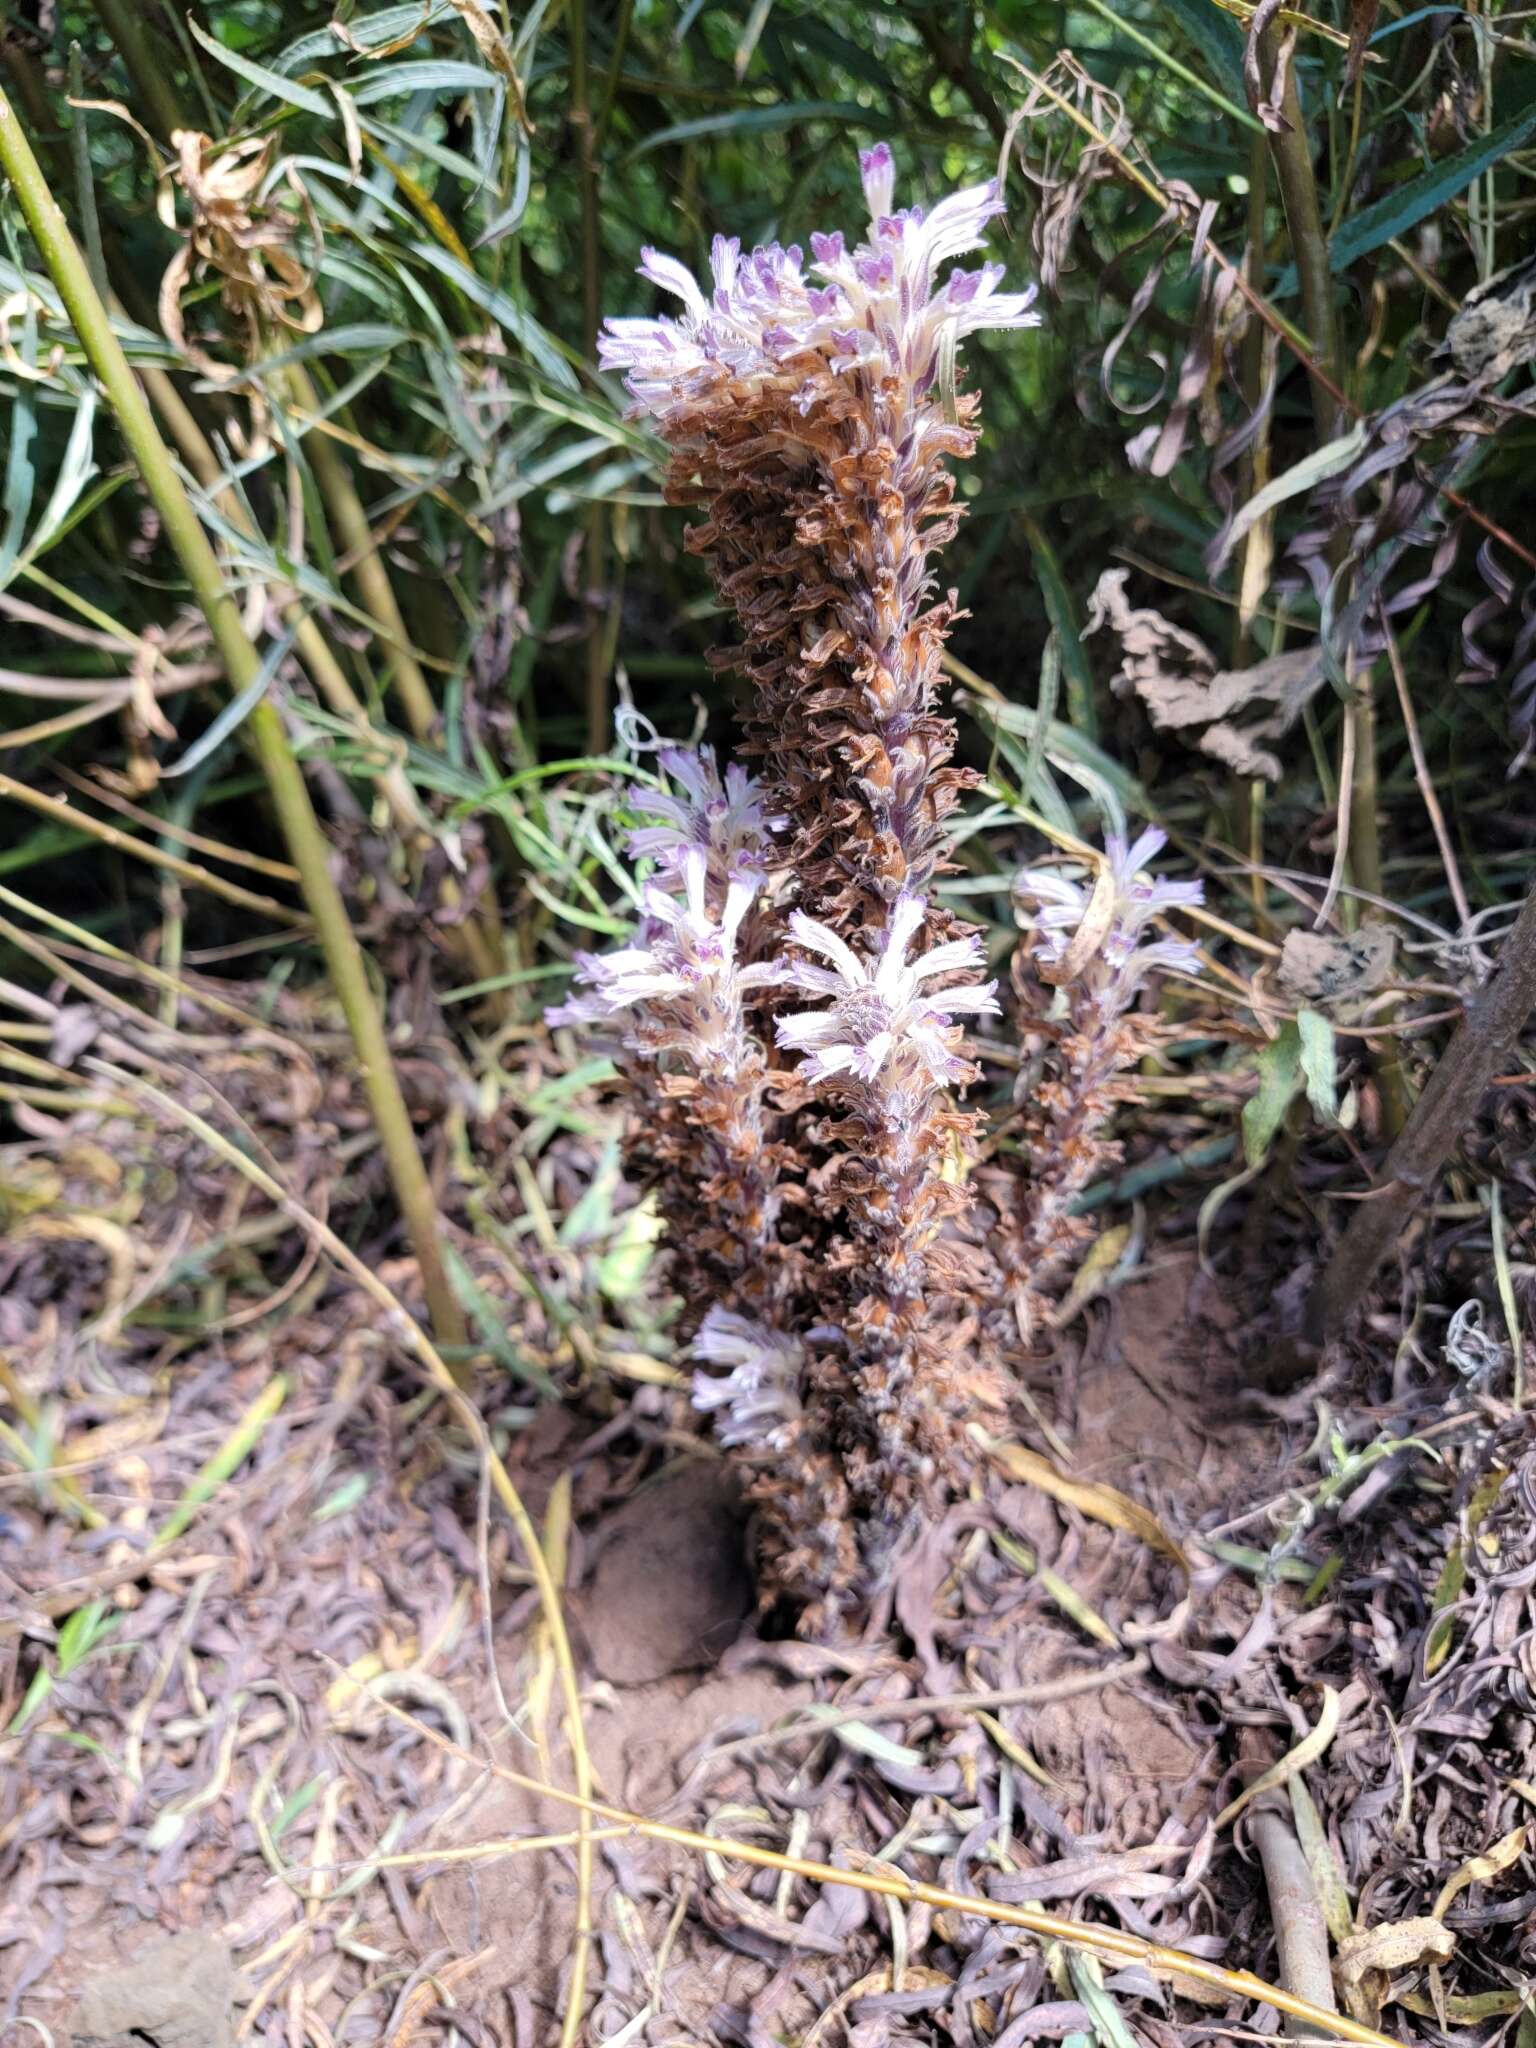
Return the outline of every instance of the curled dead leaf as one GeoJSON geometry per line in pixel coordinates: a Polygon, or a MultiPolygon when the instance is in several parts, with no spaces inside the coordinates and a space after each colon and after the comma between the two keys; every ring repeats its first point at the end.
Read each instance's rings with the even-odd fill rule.
{"type": "Polygon", "coordinates": [[[1203,642],[1150,607],[1134,607],[1125,590],[1129,571],[1117,568],[1104,571],[1092,595],[1085,635],[1108,628],[1120,642],[1121,664],[1112,682],[1118,690],[1132,690],[1145,705],[1155,727],[1178,733],[1212,758],[1245,776],[1273,780],[1282,773],[1278,756],[1263,744],[1286,734],[1325,679],[1324,653],[1318,645],[1272,656],[1241,670],[1221,670],[1203,642]]]}
{"type": "Polygon", "coordinates": [[[971,1433],[1002,1471],[1025,1484],[1036,1486],[1053,1498],[1101,1522],[1135,1536],[1188,1574],[1190,1567],[1185,1552],[1151,1512],[1116,1489],[1102,1483],[1076,1480],[1061,1472],[1051,1460],[1023,1446],[995,1439],[974,1426],[971,1433]]]}
{"type": "Polygon", "coordinates": [[[1382,2009],[1392,1996],[1390,1977],[1395,1972],[1448,1961],[1456,1949],[1456,1935],[1439,1920],[1428,1916],[1379,1926],[1351,1936],[1338,1946],[1337,1971],[1347,2011],[1364,2025],[1377,2026],[1382,2009]]]}
{"type": "Polygon", "coordinates": [[[1332,1741],[1341,1717],[1341,1697],[1332,1687],[1324,1686],[1323,1703],[1316,1725],[1283,1757],[1249,1785],[1217,1816],[1214,1826],[1219,1831],[1264,1794],[1286,1784],[1321,1758],[1332,1741]]]}

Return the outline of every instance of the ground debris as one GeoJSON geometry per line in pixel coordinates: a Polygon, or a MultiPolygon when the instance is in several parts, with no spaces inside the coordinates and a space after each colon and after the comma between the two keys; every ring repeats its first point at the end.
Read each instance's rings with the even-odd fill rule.
{"type": "Polygon", "coordinates": [[[197,2048],[235,2048],[235,2006],[249,1998],[248,1990],[223,1943],[195,1931],[184,1931],[152,1946],[138,1961],[101,1971],[87,1982],[69,2022],[73,2048],[197,2048]]]}

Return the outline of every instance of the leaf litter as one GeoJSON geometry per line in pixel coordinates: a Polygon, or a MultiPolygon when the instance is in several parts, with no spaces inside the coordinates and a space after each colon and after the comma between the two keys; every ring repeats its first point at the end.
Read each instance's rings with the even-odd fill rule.
{"type": "MultiPolygon", "coordinates": [[[[1310,1409],[1243,1396],[1233,1310],[1186,1262],[1165,1259],[1058,1336],[1042,1447],[994,1444],[995,1479],[933,1529],[860,1639],[820,1649],[748,1619],[740,1528],[653,1330],[610,1331],[594,1298],[588,1356],[549,1305],[601,1262],[552,1239],[521,1279],[466,1233],[479,1298],[528,1372],[483,1379],[481,1400],[564,1579],[596,1785],[609,1802],[721,1839],[1091,1921],[1215,1963],[1275,1971],[1270,1915],[1243,1814],[1262,1795],[1287,1797],[1337,1945],[1338,1990],[1360,2019],[1446,2041],[1521,2011],[1529,1959],[1536,1471],[1529,1425],[1482,1380],[1394,1374],[1322,1433],[1310,1409]],[[640,1601],[647,1577],[693,1614],[665,1656],[640,1601]],[[1369,1455],[1431,1430],[1436,1458],[1369,1455]],[[690,1548],[715,1560],[690,1592],[676,1566],[690,1548]],[[613,1663],[627,1620],[651,1660],[613,1663]],[[654,1362],[655,1376],[602,1368],[605,1352],[654,1362]],[[546,1373],[564,1402],[537,1404],[546,1373]]],[[[166,1130],[98,1109],[4,1154],[6,1381],[27,1393],[32,1464],[3,1475],[7,1766],[0,1798],[0,2013],[63,2032],[70,2007],[164,1936],[218,1943],[240,1983],[239,2039],[535,2043],[554,2036],[577,1925],[572,1814],[559,1802],[482,1779],[454,1748],[539,1773],[563,1769],[546,1634],[521,1556],[498,1518],[482,1516],[474,1451],[413,1388],[404,1352],[368,1297],[307,1256],[300,1235],[166,1130]],[[233,1280],[222,1334],[180,1342],[175,1302],[233,1280]],[[15,1228],[45,1213],[72,1218],[73,1238],[15,1228]],[[387,1710],[393,1700],[448,1740],[447,1752],[387,1710]]],[[[1067,1951],[1015,1927],[905,1898],[878,1898],[598,1829],[587,2039],[907,2042],[1147,2041],[1160,2048],[1239,2005],[1205,1985],[1067,1951]]],[[[322,1103],[342,1133],[362,1124],[321,1021],[288,1005],[263,1044],[208,1026],[203,1067],[307,1204],[334,1217],[365,1201],[371,1162],[317,1146],[312,1121],[322,1103]]],[[[577,1127],[550,1146],[544,1186],[562,1214],[591,1176],[577,1127]]],[[[510,1101],[472,1131],[480,1157],[518,1124],[510,1101]]],[[[505,1197],[499,1227],[525,1247],[540,1231],[505,1197]]]]}

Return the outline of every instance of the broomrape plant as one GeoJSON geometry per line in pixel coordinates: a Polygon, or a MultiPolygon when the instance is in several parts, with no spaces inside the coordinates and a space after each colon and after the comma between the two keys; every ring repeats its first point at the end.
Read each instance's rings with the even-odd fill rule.
{"type": "MultiPolygon", "coordinates": [[[[704,509],[688,536],[740,626],[740,640],[712,657],[754,687],[742,752],[760,772],[674,747],[659,752],[666,792],[636,791],[631,854],[650,866],[633,945],[576,964],[581,991],[551,1018],[605,1028],[632,1100],[630,1159],[657,1184],[678,1287],[693,1316],[694,1401],[745,1465],[762,1532],[765,1599],[788,1594],[813,1630],[831,1631],[883,1581],[921,1520],[969,1482],[969,1422],[1002,1420],[1018,1340],[1006,1311],[1035,1258],[1073,1235],[1059,1212],[1080,1189],[1118,1074],[1144,1042],[1121,1023],[1150,969],[1184,963],[1174,942],[1145,942],[1145,921],[1183,896],[1144,878],[1155,838],[1110,853],[1118,890],[1111,938],[1067,997],[1073,1020],[1044,1142],[1070,1141],[1073,1157],[989,1218],[969,1179],[981,1117],[959,1099],[979,1072],[964,1050],[964,1020],[1000,1013],[978,931],[960,928],[934,892],[950,851],[947,821],[976,776],[954,762],[955,726],[941,711],[939,657],[956,609],[930,567],[958,525],[951,465],[974,450],[979,399],[957,388],[959,344],[973,331],[1033,327],[1032,292],[1005,293],[1001,265],[941,268],[977,249],[1003,203],[994,183],[897,211],[892,153],[883,143],[860,158],[870,219],[862,241],[815,233],[810,251],[715,239],[707,285],[670,256],[646,249],[640,274],[682,302],[677,317],[609,319],[599,350],[670,447],[669,500],[704,509]]],[[[1039,958],[1046,963],[1080,913],[1073,885],[1037,877],[1039,958]]]]}

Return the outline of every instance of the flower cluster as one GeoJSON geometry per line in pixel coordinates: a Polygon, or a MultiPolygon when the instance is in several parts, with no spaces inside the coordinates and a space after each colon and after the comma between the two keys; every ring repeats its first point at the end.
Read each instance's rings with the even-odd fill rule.
{"type": "Polygon", "coordinates": [[[776,930],[753,918],[769,876],[772,819],[756,779],[733,767],[722,781],[711,753],[664,749],[661,763],[680,793],[635,790],[634,807],[660,821],[633,834],[633,851],[655,864],[655,875],[641,888],[641,915],[630,943],[606,954],[576,955],[577,994],[545,1014],[552,1025],[607,1025],[628,1086],[635,1119],[631,1156],[657,1176],[662,1213],[672,1223],[677,1274],[706,1299],[736,1294],[772,1304],[784,1290],[777,1231],[783,1154],[772,1139],[765,1097],[769,1067],[752,1012],[759,993],[782,977],[774,956],[776,930]]]}
{"type": "Polygon", "coordinates": [[[950,464],[973,450],[978,400],[960,386],[959,347],[971,333],[1033,327],[1032,292],[1006,292],[999,264],[962,265],[1003,209],[993,182],[898,209],[892,151],[883,143],[860,158],[867,227],[749,251],[717,237],[704,281],[669,254],[645,250],[640,274],[679,303],[676,315],[608,320],[599,351],[670,446],[669,498],[704,510],[688,537],[741,628],[738,642],[711,657],[754,685],[743,753],[761,766],[761,783],[705,754],[661,756],[671,790],[634,799],[647,816],[629,850],[655,867],[635,945],[581,968],[587,991],[562,1015],[624,1017],[629,1060],[654,1082],[636,1120],[635,1154],[670,1142],[673,1181],[687,1183],[686,1125],[709,1160],[729,1153],[679,1237],[684,1298],[704,1309],[694,1348],[705,1366],[694,1397],[742,1454],[775,1453],[779,1583],[834,1613],[887,1533],[966,1479],[969,1421],[1004,1398],[995,1359],[977,1355],[975,1307],[987,1260],[971,1232],[968,1154],[981,1119],[956,1099],[976,1073],[962,1051],[962,1020],[996,1012],[978,939],[940,906],[936,886],[949,857],[948,817],[975,776],[953,763],[955,728],[942,711],[941,649],[955,610],[931,568],[959,523],[950,464]],[[755,1205],[744,1196],[738,1164],[751,1147],[773,1190],[755,1205]],[[848,1546],[849,1510],[866,1538],[863,1562],[848,1546]]]}
{"type": "Polygon", "coordinates": [[[786,1450],[802,1411],[799,1380],[804,1363],[803,1347],[795,1338],[715,1304],[708,1310],[691,1347],[696,1361],[726,1369],[723,1375],[699,1370],[693,1378],[694,1406],[716,1416],[716,1431],[723,1445],[779,1452],[786,1450]]]}
{"type": "Polygon", "coordinates": [[[1166,845],[1166,833],[1149,827],[1132,843],[1112,832],[1092,882],[1079,882],[1052,870],[1027,870],[1016,879],[1013,894],[1026,935],[1025,959],[1045,989],[1023,990],[1025,1009],[1034,1008],[1044,1046],[1039,1071],[1027,1071],[1023,1142],[1029,1171],[1013,1184],[1006,1217],[1016,1305],[1027,1325],[1038,1311],[1040,1296],[1090,1233],[1087,1224],[1073,1213],[1073,1203],[1103,1166],[1118,1154],[1107,1136],[1108,1121],[1124,1092],[1122,1077],[1147,1051],[1155,1034],[1134,1009],[1147,980],[1156,973],[1193,974],[1198,964],[1198,948],[1178,935],[1155,931],[1170,912],[1200,905],[1201,883],[1158,878],[1149,866],[1166,845]]]}
{"type": "Polygon", "coordinates": [[[630,792],[633,808],[659,821],[633,830],[628,837],[628,851],[637,859],[650,859],[664,877],[677,878],[692,851],[706,854],[716,888],[724,887],[734,878],[766,875],[771,862],[771,835],[782,830],[787,820],[769,813],[761,783],[738,764],[729,763],[722,778],[712,749],[665,746],[658,751],[658,763],[680,793],[637,787],[630,792]]]}
{"type": "Polygon", "coordinates": [[[952,986],[938,993],[924,988],[935,976],[978,969],[983,962],[979,937],[973,933],[937,947],[910,964],[905,956],[913,936],[923,923],[926,907],[919,898],[899,898],[882,936],[882,949],[873,966],[855,956],[837,932],[800,912],[792,913],[789,932],[802,948],[833,963],[827,969],[797,958],[787,968],[787,979],[798,991],[832,998],[828,1007],[780,1017],[775,1028],[779,1045],[808,1055],[798,1071],[810,1082],[846,1073],[871,1086],[887,1078],[915,1093],[971,1080],[975,1070],[958,1054],[955,1015],[996,1013],[995,983],[952,986]]]}
{"type": "MultiPolygon", "coordinates": [[[[648,247],[642,253],[641,276],[683,302],[681,317],[609,319],[598,345],[602,365],[624,371],[630,392],[644,408],[663,418],[685,396],[695,396],[723,376],[734,380],[777,379],[787,364],[814,383],[818,368],[802,360],[811,353],[835,373],[864,368],[908,382],[920,396],[935,386],[944,352],[973,331],[1038,325],[1033,292],[1001,294],[1002,265],[953,270],[936,289],[937,266],[980,247],[987,224],[1004,210],[995,181],[952,194],[927,213],[920,206],[894,211],[894,158],[883,142],[861,156],[862,184],[871,219],[866,239],[850,250],[841,232],[811,235],[813,281],[806,276],[803,249],[772,244],[742,255],[739,241],[716,236],[711,250],[711,288],[707,294],[682,262],[648,247]]],[[[814,402],[814,389],[797,394],[804,410],[814,402]]]]}
{"type": "Polygon", "coordinates": [[[942,265],[977,248],[1003,204],[995,184],[978,185],[923,208],[895,209],[893,157],[883,143],[860,158],[869,228],[852,248],[840,232],[812,235],[809,274],[801,248],[772,245],[743,255],[735,241],[715,240],[707,291],[678,260],[647,249],[641,274],[683,302],[680,317],[609,320],[599,348],[605,366],[622,370],[638,408],[653,415],[674,451],[670,494],[709,507],[689,544],[712,558],[718,587],[744,627],[745,645],[720,657],[744,668],[760,689],[751,743],[766,759],[794,828],[793,861],[807,885],[808,907],[839,926],[879,917],[899,893],[923,894],[942,855],[942,822],[968,778],[949,766],[953,729],[936,715],[938,650],[952,612],[934,593],[927,560],[955,531],[947,459],[971,452],[975,399],[953,389],[958,343],[978,329],[1036,325],[1031,293],[1003,293],[997,264],[937,275],[942,265]]]}
{"type": "Polygon", "coordinates": [[[1132,844],[1120,833],[1107,834],[1103,864],[1093,885],[1077,882],[1052,870],[1026,870],[1015,881],[1013,893],[1033,940],[1032,951],[1043,971],[1060,970],[1091,911],[1102,912],[1102,935],[1073,978],[1084,993],[1091,993],[1109,1018],[1125,1014],[1149,975],[1156,970],[1192,973],[1198,964],[1198,948],[1176,935],[1148,936],[1169,911],[1201,905],[1204,891],[1200,882],[1167,880],[1150,873],[1150,864],[1168,843],[1161,828],[1147,827],[1132,844]]]}

